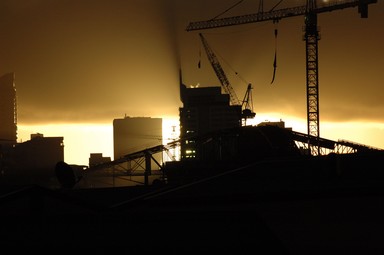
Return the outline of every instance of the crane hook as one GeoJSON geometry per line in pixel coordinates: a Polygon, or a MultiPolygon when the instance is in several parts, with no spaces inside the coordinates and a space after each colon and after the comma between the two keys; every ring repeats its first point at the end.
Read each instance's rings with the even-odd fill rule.
{"type": "Polygon", "coordinates": [[[278,30],[276,29],[274,30],[275,40],[275,52],[273,66],[273,75],[272,79],[271,84],[274,82],[276,73],[277,65],[277,38],[278,30]]]}
{"type": "Polygon", "coordinates": [[[199,56],[198,67],[200,70],[201,66],[201,47],[200,45],[199,52],[199,56]]]}

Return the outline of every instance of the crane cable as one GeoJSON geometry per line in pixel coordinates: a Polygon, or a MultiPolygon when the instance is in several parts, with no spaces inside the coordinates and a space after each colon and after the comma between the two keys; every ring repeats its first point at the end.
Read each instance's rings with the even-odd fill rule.
{"type": "MultiPolygon", "coordinates": [[[[243,2],[245,0],[241,0],[239,1],[224,11],[212,18],[211,20],[217,19],[219,17],[232,9],[243,2]]],[[[259,12],[263,12],[263,0],[260,0],[259,7],[259,12]]],[[[270,11],[274,10],[275,8],[283,2],[283,0],[281,0],[276,4],[274,5],[270,11]]]]}
{"type": "Polygon", "coordinates": [[[245,0],[240,0],[240,1],[230,7],[224,11],[212,18],[211,20],[217,19],[219,17],[232,9],[243,2],[245,0]]]}
{"type": "MultiPolygon", "coordinates": [[[[232,71],[242,82],[246,84],[251,84],[241,76],[228,62],[228,61],[225,60],[223,56],[216,51],[216,55],[222,59],[225,63],[232,71]]],[[[201,47],[202,47],[200,43],[199,52],[199,60],[197,65],[200,70],[201,67],[201,47]]]]}
{"type": "MultiPolygon", "coordinates": [[[[273,75],[272,79],[271,84],[274,82],[276,73],[277,65],[277,40],[278,30],[276,27],[274,31],[275,41],[275,50],[273,66],[273,75]]],[[[274,23],[276,23],[279,21],[274,21],[274,23]]]]}
{"type": "Polygon", "coordinates": [[[269,12],[273,11],[275,8],[283,2],[283,0],[280,0],[278,3],[273,6],[269,12]]]}
{"type": "Polygon", "coordinates": [[[245,84],[249,84],[249,82],[242,77],[235,69],[233,66],[229,64],[229,63],[223,56],[216,52],[216,53],[225,63],[228,67],[230,69],[231,69],[234,74],[245,84]]]}

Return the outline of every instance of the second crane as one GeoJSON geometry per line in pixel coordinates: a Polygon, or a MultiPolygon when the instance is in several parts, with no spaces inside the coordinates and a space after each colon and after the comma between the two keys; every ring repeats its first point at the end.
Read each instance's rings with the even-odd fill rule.
{"type": "Polygon", "coordinates": [[[214,70],[216,75],[225,91],[230,97],[230,101],[231,105],[241,105],[242,112],[241,113],[241,117],[242,125],[246,125],[247,118],[248,119],[254,118],[256,114],[253,111],[253,106],[251,90],[252,88],[251,84],[248,84],[246,93],[242,102],[241,103],[236,94],[218,60],[216,56],[203,35],[200,32],[199,35],[211,65],[214,70]]]}

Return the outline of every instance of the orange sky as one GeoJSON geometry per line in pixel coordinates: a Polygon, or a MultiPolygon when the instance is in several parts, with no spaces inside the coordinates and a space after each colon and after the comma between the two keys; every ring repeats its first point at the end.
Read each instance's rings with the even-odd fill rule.
{"type": "MultiPolygon", "coordinates": [[[[235,4],[238,0],[198,0],[194,1],[162,0],[5,0],[0,2],[0,33],[1,37],[0,58],[0,74],[15,72],[18,101],[18,122],[20,127],[76,124],[81,125],[111,125],[114,118],[121,118],[125,115],[154,117],[165,116],[177,117],[180,105],[178,69],[182,69],[184,83],[188,85],[219,86],[219,82],[206,58],[197,32],[185,32],[188,22],[210,19],[235,4]],[[201,60],[201,68],[196,67],[201,60]]],[[[338,139],[337,135],[346,135],[349,140],[370,144],[384,148],[384,133],[382,129],[384,105],[383,80],[382,70],[384,65],[383,2],[370,5],[368,19],[361,19],[355,8],[319,14],[318,20],[321,36],[319,43],[319,85],[320,135],[326,138],[338,139]],[[346,129],[355,131],[356,137],[352,133],[347,135],[346,129]]],[[[273,121],[281,118],[288,123],[297,123],[297,131],[306,132],[305,44],[302,39],[303,17],[295,17],[282,20],[276,25],[271,22],[257,23],[202,31],[210,43],[223,59],[222,64],[239,98],[243,97],[247,87],[243,80],[252,83],[254,109],[260,121],[266,118],[273,121]],[[277,43],[277,70],[275,82],[271,85],[275,44],[277,43]],[[274,37],[274,28],[278,29],[277,42],[274,37]],[[234,72],[243,78],[238,80],[234,72]]],[[[258,0],[246,0],[225,15],[231,16],[258,12],[258,0]]],[[[281,7],[304,5],[304,0],[286,0],[281,7]]],[[[278,2],[268,0],[264,4],[265,11],[278,2]]],[[[57,132],[57,127],[45,135],[66,136],[57,132]]],[[[85,148],[83,158],[88,159],[90,151],[85,148]]],[[[67,137],[64,144],[73,144],[67,137]]],[[[107,147],[100,141],[100,147],[107,147]]]]}

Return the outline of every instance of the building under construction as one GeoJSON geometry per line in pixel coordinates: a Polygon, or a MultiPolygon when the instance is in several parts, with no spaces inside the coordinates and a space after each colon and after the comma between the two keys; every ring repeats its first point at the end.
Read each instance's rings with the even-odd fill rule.
{"type": "MultiPolygon", "coordinates": [[[[294,131],[282,121],[276,122],[263,122],[256,126],[246,126],[242,125],[241,105],[230,105],[229,94],[223,94],[220,87],[214,87],[187,88],[180,78],[180,96],[183,106],[179,108],[180,126],[180,139],[166,144],[158,144],[151,147],[143,146],[143,140],[138,150],[122,154],[112,161],[90,167],[87,171],[90,179],[96,173],[104,173],[114,180],[123,179],[127,180],[124,185],[132,186],[129,180],[134,176],[143,178],[142,182],[137,184],[151,185],[153,180],[160,180],[163,184],[177,185],[210,177],[232,170],[263,162],[270,162],[262,167],[266,171],[277,161],[280,167],[286,163],[287,168],[309,168],[308,173],[328,167],[335,158],[341,159],[348,158],[352,155],[367,155],[374,154],[375,158],[372,162],[378,160],[377,155],[382,153],[381,149],[348,141],[335,141],[324,138],[320,138],[294,131]],[[165,153],[173,151],[180,150],[180,161],[170,155],[171,160],[162,162],[158,159],[165,153]],[[310,144],[318,143],[321,154],[317,157],[308,153],[310,144]],[[313,164],[311,167],[307,164],[313,164]]],[[[132,132],[130,138],[119,139],[125,146],[132,145],[129,141],[142,138],[143,134],[134,136],[132,132]]],[[[133,128],[132,124],[135,118],[126,118],[118,121],[132,126],[131,128],[121,126],[119,129],[127,131],[133,128]]],[[[338,171],[342,171],[343,166],[353,167],[360,164],[350,164],[338,165],[338,171]]],[[[119,182],[113,181],[109,185],[114,185],[119,182]]],[[[144,137],[151,138],[147,132],[144,137]]],[[[364,164],[369,161],[363,160],[364,164]]]]}
{"type": "Polygon", "coordinates": [[[181,158],[182,160],[191,159],[198,157],[199,150],[196,148],[197,144],[196,137],[204,135],[210,132],[231,128],[239,127],[241,124],[241,105],[230,105],[229,96],[228,94],[221,94],[221,87],[209,87],[187,88],[181,81],[180,86],[180,97],[184,107],[179,108],[180,128],[180,141],[181,158]]]}

